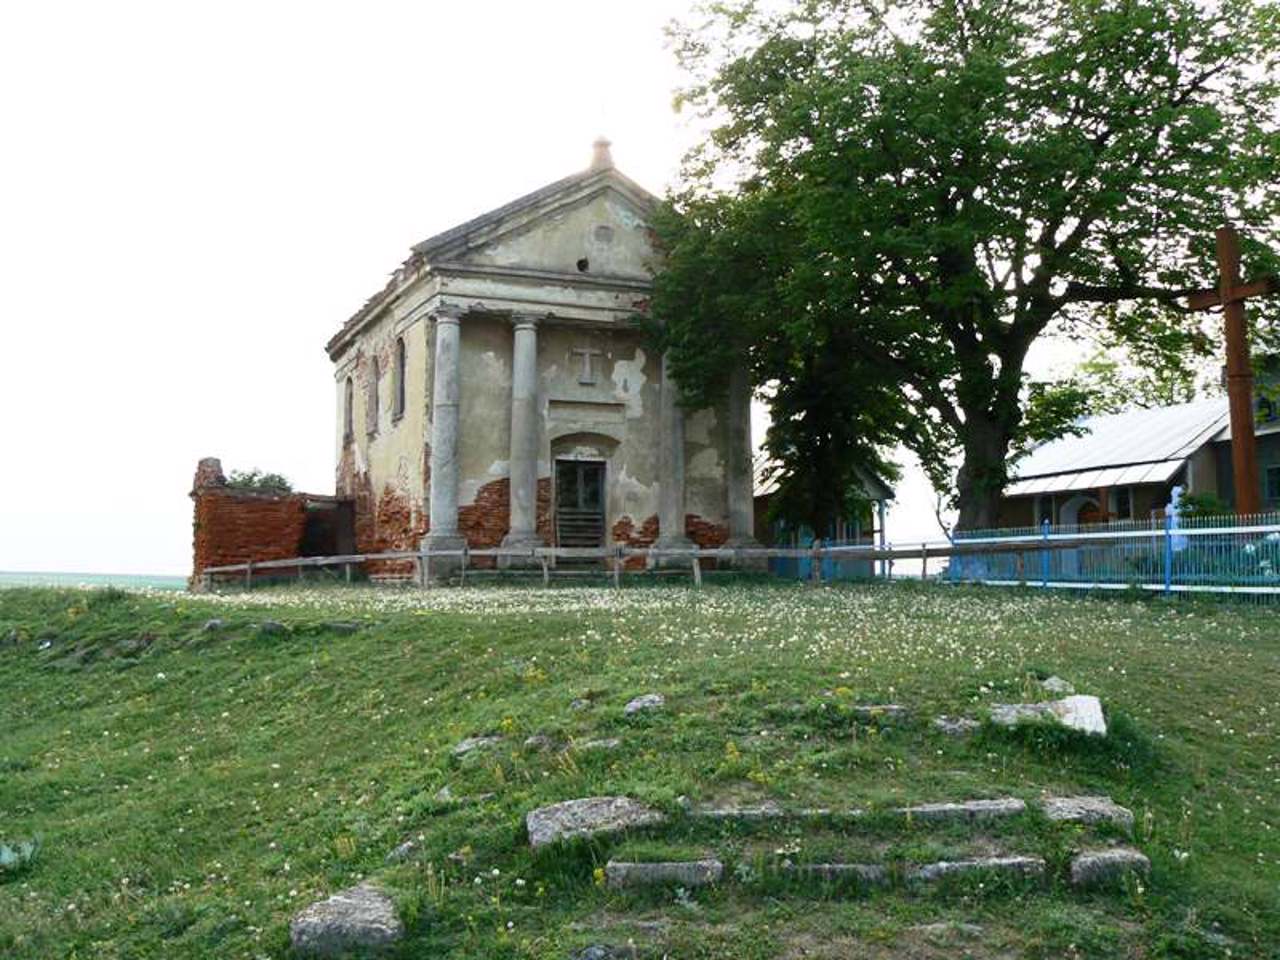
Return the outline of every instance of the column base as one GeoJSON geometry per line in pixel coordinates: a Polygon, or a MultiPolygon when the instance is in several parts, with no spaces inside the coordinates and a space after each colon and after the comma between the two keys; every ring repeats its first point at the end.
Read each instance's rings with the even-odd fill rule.
{"type": "Polygon", "coordinates": [[[530,550],[530,556],[500,556],[498,564],[500,569],[516,569],[541,568],[541,561],[531,553],[534,549],[547,546],[544,539],[536,533],[508,533],[501,542],[501,547],[506,548],[530,550]]]}
{"type": "MultiPolygon", "coordinates": [[[[748,572],[764,572],[768,570],[768,558],[763,555],[749,555],[730,558],[722,562],[724,568],[748,572]]],[[[752,536],[730,538],[721,546],[725,549],[744,550],[763,550],[764,546],[752,536]]]]}
{"type": "MultiPolygon", "coordinates": [[[[462,558],[458,556],[432,556],[426,559],[427,568],[424,572],[427,580],[432,583],[443,584],[455,578],[462,568],[462,558]]],[[[467,544],[465,538],[459,534],[429,534],[423,538],[421,545],[423,550],[437,551],[461,551],[467,544]]]]}
{"type": "MultiPolygon", "coordinates": [[[[650,559],[648,565],[650,569],[688,569],[692,567],[692,556],[674,556],[672,557],[655,557],[650,559]]],[[[659,550],[696,550],[696,545],[688,536],[681,535],[673,537],[660,537],[654,542],[653,547],[659,550]]]]}

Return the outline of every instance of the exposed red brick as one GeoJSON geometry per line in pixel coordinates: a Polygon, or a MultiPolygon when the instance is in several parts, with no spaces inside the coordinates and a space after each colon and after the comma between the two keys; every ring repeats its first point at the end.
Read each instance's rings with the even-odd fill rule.
{"type": "Polygon", "coordinates": [[[306,524],[307,495],[303,494],[278,494],[236,490],[226,487],[206,486],[191,493],[195,502],[193,532],[193,584],[197,583],[202,572],[207,567],[299,557],[306,524]]]}
{"type": "MultiPolygon", "coordinates": [[[[478,490],[473,503],[459,507],[459,529],[472,549],[484,549],[500,546],[510,528],[510,483],[508,477],[488,482],[478,490]]],[[[551,478],[540,478],[537,485],[536,504],[537,517],[536,529],[548,544],[552,542],[551,497],[551,478]]],[[[479,568],[493,568],[494,558],[484,557],[474,559],[473,565],[479,568]]]]}

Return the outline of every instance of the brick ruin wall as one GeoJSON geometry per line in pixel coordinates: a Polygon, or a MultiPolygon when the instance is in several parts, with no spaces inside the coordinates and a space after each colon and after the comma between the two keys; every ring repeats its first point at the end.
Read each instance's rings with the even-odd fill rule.
{"type": "Polygon", "coordinates": [[[216,460],[201,461],[191,495],[194,501],[192,586],[197,585],[202,571],[207,567],[296,557],[300,554],[306,527],[308,497],[303,494],[278,494],[239,490],[227,486],[216,460]]]}

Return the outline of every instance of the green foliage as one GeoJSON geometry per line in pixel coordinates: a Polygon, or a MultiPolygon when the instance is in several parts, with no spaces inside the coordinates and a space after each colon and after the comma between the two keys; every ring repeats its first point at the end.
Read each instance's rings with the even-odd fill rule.
{"type": "MultiPolygon", "coordinates": [[[[1124,347],[1156,373],[1153,388],[1178,393],[1188,364],[1213,350],[1212,319],[1176,307],[1186,289],[1215,284],[1212,229],[1228,218],[1245,229],[1246,274],[1273,269],[1280,195],[1276,8],[1255,1],[1078,0],[856,5],[838,0],[799,0],[789,5],[709,4],[697,27],[675,31],[676,48],[691,81],[677,99],[716,124],[708,140],[687,157],[682,188],[655,225],[668,259],[656,282],[652,314],[672,352],[673,370],[694,404],[722,396],[729,368],[744,364],[767,393],[776,425],[766,442],[798,489],[802,510],[821,515],[821,477],[839,486],[854,467],[881,464],[880,451],[900,442],[918,454],[937,489],[957,489],[961,528],[990,526],[1012,452],[1068,428],[1084,394],[1062,394],[1028,379],[1025,362],[1034,341],[1049,333],[1124,347]]],[[[1270,306],[1250,311],[1260,321],[1277,314],[1270,306]]]]}
{"type": "Polygon", "coordinates": [[[261,471],[257,467],[246,471],[238,470],[232,470],[228,478],[227,485],[234,489],[284,493],[291,492],[293,488],[291,481],[280,474],[261,471]]]}
{"type": "Polygon", "coordinates": [[[1179,515],[1196,517],[1219,516],[1227,516],[1233,513],[1231,506],[1225,501],[1211,493],[1201,493],[1197,494],[1184,494],[1180,499],[1178,505],[1179,515]]]}

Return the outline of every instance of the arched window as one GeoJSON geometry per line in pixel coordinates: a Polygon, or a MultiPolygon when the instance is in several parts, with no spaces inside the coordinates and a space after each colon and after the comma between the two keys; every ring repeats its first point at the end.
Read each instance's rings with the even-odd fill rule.
{"type": "Polygon", "coordinates": [[[348,442],[352,439],[354,431],[353,426],[353,419],[354,413],[353,408],[354,390],[353,379],[349,376],[345,379],[344,388],[344,404],[343,408],[344,442],[348,442]]]}
{"type": "Polygon", "coordinates": [[[395,352],[395,363],[393,381],[393,416],[397,418],[404,414],[406,403],[406,345],[403,336],[396,339],[395,352]]]}
{"type": "Polygon", "coordinates": [[[379,360],[376,356],[372,358],[366,414],[366,432],[371,435],[376,433],[378,428],[379,408],[379,382],[381,373],[379,360]]]}

